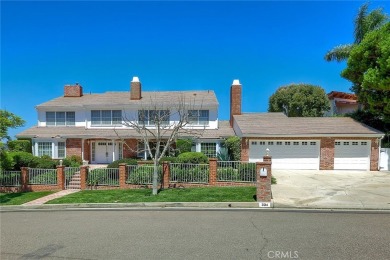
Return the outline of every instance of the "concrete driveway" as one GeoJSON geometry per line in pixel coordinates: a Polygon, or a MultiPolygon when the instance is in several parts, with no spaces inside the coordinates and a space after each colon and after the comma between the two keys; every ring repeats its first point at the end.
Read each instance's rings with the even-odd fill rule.
{"type": "Polygon", "coordinates": [[[339,170],[329,171],[303,170],[273,170],[273,174],[277,180],[277,184],[272,186],[272,190],[274,207],[322,208],[367,209],[390,209],[390,171],[371,172],[367,171],[343,171],[339,170]]]}

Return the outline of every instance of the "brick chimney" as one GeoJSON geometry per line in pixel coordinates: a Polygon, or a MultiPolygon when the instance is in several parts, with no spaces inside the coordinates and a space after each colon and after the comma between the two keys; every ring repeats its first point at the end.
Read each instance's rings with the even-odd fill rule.
{"type": "Polygon", "coordinates": [[[83,96],[83,93],[82,86],[77,83],[74,85],[65,85],[64,88],[64,97],[79,97],[83,96]]]}
{"type": "Polygon", "coordinates": [[[230,92],[230,126],[233,127],[233,115],[241,115],[241,110],[242,104],[241,106],[242,98],[242,87],[238,79],[234,79],[232,84],[230,92]]]}
{"type": "Polygon", "coordinates": [[[138,77],[134,76],[130,84],[130,99],[133,100],[140,100],[141,98],[141,82],[140,82],[138,77]]]}

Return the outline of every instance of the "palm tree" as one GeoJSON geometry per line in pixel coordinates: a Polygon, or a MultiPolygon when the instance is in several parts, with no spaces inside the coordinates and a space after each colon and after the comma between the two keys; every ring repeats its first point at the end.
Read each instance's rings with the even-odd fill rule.
{"type": "Polygon", "coordinates": [[[324,57],[326,61],[333,61],[335,60],[339,62],[342,61],[347,60],[350,52],[355,45],[360,43],[368,32],[375,30],[379,28],[385,24],[389,17],[384,13],[382,8],[375,9],[368,14],[368,7],[369,3],[364,3],[360,8],[355,19],[354,26],[354,43],[350,44],[339,45],[335,47],[331,50],[326,53],[325,57],[324,57]]]}

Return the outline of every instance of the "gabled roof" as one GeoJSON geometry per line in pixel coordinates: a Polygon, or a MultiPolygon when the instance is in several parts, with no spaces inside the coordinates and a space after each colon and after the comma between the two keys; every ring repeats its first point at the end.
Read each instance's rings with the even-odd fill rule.
{"type": "MultiPolygon", "coordinates": [[[[120,128],[116,129],[87,129],[84,127],[38,127],[34,126],[18,134],[16,138],[87,138],[110,139],[125,138],[123,139],[132,138],[140,138],[141,136],[133,129],[120,128]]],[[[235,135],[233,130],[230,126],[228,121],[219,121],[219,129],[191,130],[192,133],[197,134],[194,136],[204,139],[216,139],[228,137],[235,135]]],[[[190,133],[184,133],[181,137],[189,137],[190,133]]]]}
{"type": "Polygon", "coordinates": [[[262,137],[273,136],[277,137],[310,136],[348,136],[355,137],[359,136],[366,137],[379,137],[383,136],[383,133],[375,129],[354,120],[348,117],[288,117],[281,113],[255,113],[251,114],[234,115],[234,119],[241,132],[243,137],[262,137]]]}
{"type": "Polygon", "coordinates": [[[41,104],[37,106],[38,109],[53,108],[59,107],[64,108],[81,108],[88,107],[93,108],[116,107],[120,109],[122,108],[141,107],[153,106],[156,104],[166,107],[173,106],[180,103],[184,100],[185,104],[196,107],[218,107],[218,102],[214,91],[210,90],[211,91],[165,91],[147,92],[143,91],[141,100],[130,100],[130,92],[108,92],[100,94],[86,94],[80,97],[59,97],[41,104]]]}

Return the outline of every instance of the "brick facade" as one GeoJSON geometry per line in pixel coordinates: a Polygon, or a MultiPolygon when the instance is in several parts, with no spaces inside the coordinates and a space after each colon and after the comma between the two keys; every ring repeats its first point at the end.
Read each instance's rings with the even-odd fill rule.
{"type": "Polygon", "coordinates": [[[65,85],[64,88],[64,97],[79,97],[83,96],[83,91],[82,86],[81,86],[77,84],[75,85],[65,85]]]}
{"type": "Polygon", "coordinates": [[[79,139],[73,138],[71,139],[67,139],[66,142],[66,156],[69,157],[74,155],[77,156],[81,157],[82,155],[82,139],[79,139]]]}
{"type": "Polygon", "coordinates": [[[335,138],[321,138],[320,145],[320,165],[319,169],[322,170],[333,170],[334,168],[334,164],[335,144],[335,138]]]}

